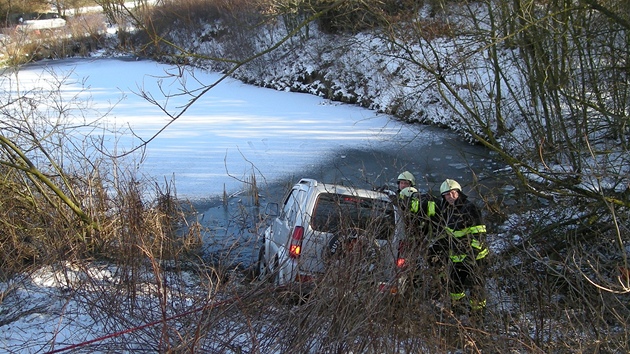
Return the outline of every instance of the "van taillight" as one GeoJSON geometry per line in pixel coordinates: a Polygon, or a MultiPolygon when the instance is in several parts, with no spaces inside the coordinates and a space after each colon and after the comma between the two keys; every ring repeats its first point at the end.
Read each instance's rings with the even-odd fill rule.
{"type": "Polygon", "coordinates": [[[304,228],[301,226],[296,226],[293,232],[290,245],[289,248],[289,254],[290,258],[299,258],[299,257],[301,253],[302,242],[304,234],[304,228]]]}
{"type": "Polygon", "coordinates": [[[396,262],[396,266],[399,268],[404,268],[406,265],[406,259],[404,258],[404,254],[406,250],[407,246],[406,242],[402,241],[399,242],[398,251],[398,256],[396,262]]]}

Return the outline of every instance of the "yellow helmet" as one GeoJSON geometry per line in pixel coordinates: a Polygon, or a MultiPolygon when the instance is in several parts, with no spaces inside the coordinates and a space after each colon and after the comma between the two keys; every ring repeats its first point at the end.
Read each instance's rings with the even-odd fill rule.
{"type": "Polygon", "coordinates": [[[446,179],[441,185],[440,190],[440,194],[443,194],[448,192],[452,190],[457,190],[461,192],[462,190],[460,184],[456,181],[452,179],[446,179]]]}
{"type": "Polygon", "coordinates": [[[405,180],[409,181],[411,186],[413,187],[416,184],[415,177],[412,173],[408,171],[404,171],[398,176],[398,180],[405,180]]]}
{"type": "Polygon", "coordinates": [[[402,199],[410,198],[414,195],[413,194],[418,192],[416,188],[412,187],[407,187],[403,189],[402,189],[399,195],[399,198],[402,199]]]}

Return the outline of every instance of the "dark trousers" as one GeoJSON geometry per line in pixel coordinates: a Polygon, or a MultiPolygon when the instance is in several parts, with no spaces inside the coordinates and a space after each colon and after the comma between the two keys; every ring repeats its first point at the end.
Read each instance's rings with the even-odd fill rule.
{"type": "Polygon", "coordinates": [[[485,307],[485,264],[484,260],[466,260],[462,262],[450,262],[448,288],[454,304],[464,301],[474,310],[485,307]],[[466,294],[467,295],[458,298],[460,294],[466,294]]]}

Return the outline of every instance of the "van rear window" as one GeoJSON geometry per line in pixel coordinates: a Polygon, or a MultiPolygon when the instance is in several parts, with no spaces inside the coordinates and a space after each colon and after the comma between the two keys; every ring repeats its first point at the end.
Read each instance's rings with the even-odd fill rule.
{"type": "Polygon", "coordinates": [[[324,193],[319,195],[311,220],[311,227],[317,231],[331,233],[335,233],[341,230],[352,228],[358,228],[367,231],[368,234],[374,234],[376,239],[390,239],[394,233],[395,227],[395,216],[393,207],[391,203],[384,200],[342,195],[329,193],[324,193]]]}

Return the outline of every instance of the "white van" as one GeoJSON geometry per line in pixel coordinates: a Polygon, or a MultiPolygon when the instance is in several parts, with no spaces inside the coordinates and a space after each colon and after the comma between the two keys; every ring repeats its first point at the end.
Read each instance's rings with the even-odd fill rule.
{"type": "Polygon", "coordinates": [[[290,191],[284,200],[280,210],[278,204],[272,203],[267,206],[267,214],[274,217],[270,225],[264,232],[256,271],[259,278],[281,285],[298,282],[302,283],[313,281],[324,272],[331,261],[360,249],[363,255],[363,264],[355,270],[380,272],[378,278],[386,281],[392,278],[398,255],[398,244],[403,237],[404,227],[396,207],[387,193],[333,184],[321,183],[313,179],[301,179],[290,191]]]}

